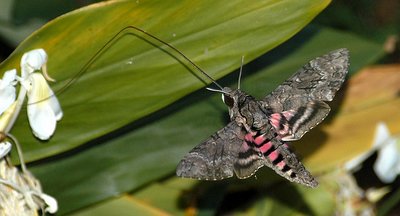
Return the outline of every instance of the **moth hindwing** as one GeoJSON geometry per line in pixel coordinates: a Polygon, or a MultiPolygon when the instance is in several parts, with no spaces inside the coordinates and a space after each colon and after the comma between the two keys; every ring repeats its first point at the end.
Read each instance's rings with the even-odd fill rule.
{"type": "Polygon", "coordinates": [[[230,177],[235,173],[238,178],[247,178],[253,175],[260,167],[265,166],[269,167],[277,173],[290,181],[302,184],[311,187],[315,187],[319,184],[303,165],[285,142],[299,139],[308,131],[320,123],[329,113],[330,108],[324,101],[331,101],[344,81],[348,71],[349,59],[349,53],[347,49],[338,49],[327,54],[316,58],[309,62],[262,100],[258,100],[238,89],[231,89],[226,87],[222,89],[224,103],[228,106],[231,122],[213,135],[190,151],[179,163],[176,172],[178,176],[206,180],[218,180],[230,177]]]}

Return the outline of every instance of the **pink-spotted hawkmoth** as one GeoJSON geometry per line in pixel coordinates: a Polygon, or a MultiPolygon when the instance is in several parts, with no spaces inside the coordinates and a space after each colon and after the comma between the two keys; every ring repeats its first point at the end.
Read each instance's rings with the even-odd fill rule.
{"type": "Polygon", "coordinates": [[[347,49],[338,49],[327,54],[313,59],[262,100],[257,100],[239,89],[221,88],[223,101],[228,107],[231,122],[209,138],[192,149],[179,163],[176,172],[177,176],[205,180],[217,180],[232,177],[234,173],[241,179],[250,177],[260,168],[264,166],[270,167],[277,173],[290,181],[302,184],[313,188],[318,186],[318,182],[303,165],[285,142],[300,139],[305,133],[320,123],[329,113],[330,107],[323,101],[331,101],[344,81],[348,71],[349,59],[349,53],[347,49]]]}
{"type": "Polygon", "coordinates": [[[284,142],[298,140],[308,131],[320,123],[329,114],[330,108],[324,101],[332,101],[335,94],[344,82],[349,67],[349,52],[345,48],[336,50],[312,60],[279,86],[262,100],[257,100],[239,89],[223,88],[211,77],[179,50],[170,44],[136,26],[127,26],[114,35],[84,66],[73,79],[64,86],[58,93],[61,93],[76,81],[111,43],[127,30],[135,30],[167,46],[176,52],[220,88],[219,90],[214,90],[222,93],[222,99],[229,109],[230,123],[194,148],[181,160],[177,167],[176,172],[177,176],[205,180],[219,180],[232,177],[234,173],[241,179],[250,177],[260,168],[264,166],[270,167],[277,173],[290,181],[302,184],[311,187],[315,187],[319,184],[284,142]]]}

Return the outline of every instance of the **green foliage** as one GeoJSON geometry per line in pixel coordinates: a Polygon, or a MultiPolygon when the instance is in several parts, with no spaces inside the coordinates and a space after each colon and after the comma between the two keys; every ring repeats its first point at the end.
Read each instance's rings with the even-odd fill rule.
{"type": "MultiPolygon", "coordinates": [[[[348,47],[351,53],[351,74],[365,65],[374,62],[383,55],[380,45],[352,34],[314,25],[306,28],[293,38],[271,52],[265,53],[287,40],[297,33],[328,5],[328,0],[314,1],[241,1],[226,1],[147,1],[123,1],[99,3],[64,15],[50,22],[26,39],[5,62],[0,65],[0,71],[18,67],[21,55],[25,52],[38,47],[44,48],[49,55],[48,72],[58,81],[52,85],[64,109],[64,117],[59,124],[55,135],[48,143],[41,143],[31,135],[25,116],[21,116],[12,132],[21,141],[27,160],[37,162],[30,168],[41,181],[45,192],[55,196],[59,202],[61,214],[77,211],[74,215],[180,215],[191,211],[206,215],[214,214],[221,210],[246,215],[273,215],[277,213],[289,215],[329,215],[334,207],[326,184],[316,190],[309,190],[297,185],[278,182],[282,179],[266,169],[259,170],[256,178],[241,181],[233,179],[220,182],[207,183],[173,177],[175,166],[185,153],[227,123],[226,107],[220,100],[220,95],[206,91],[204,87],[209,81],[172,50],[138,32],[131,30],[125,31],[96,57],[87,70],[81,71],[87,62],[121,29],[130,25],[137,26],[175,46],[216,79],[227,76],[218,83],[228,86],[236,86],[237,73],[225,76],[240,67],[240,57],[244,54],[246,63],[252,61],[244,66],[243,90],[259,98],[267,94],[309,60],[337,48],[348,47]],[[243,200],[240,194],[247,191],[254,192],[247,195],[249,201],[235,207],[225,203],[228,198],[243,200]]],[[[307,152],[307,145],[297,145],[299,152],[307,152]]],[[[332,164],[339,163],[333,159],[332,164]]]]}
{"type": "MultiPolygon", "coordinates": [[[[46,191],[56,196],[60,202],[62,212],[83,204],[93,202],[117,194],[139,188],[155,180],[171,175],[174,171],[176,165],[185,153],[208,136],[226,124],[226,106],[221,102],[219,94],[215,94],[202,90],[185,98],[162,110],[129,126],[123,130],[123,135],[117,138],[91,144],[87,149],[71,156],[32,168],[36,175],[38,175],[46,187],[46,191]],[[67,179],[63,174],[68,169],[72,174],[67,179]]],[[[274,88],[308,60],[325,52],[318,49],[325,38],[336,38],[341,43],[328,45],[323,49],[330,50],[342,47],[348,47],[353,53],[379,53],[379,46],[373,43],[361,40],[354,36],[321,28],[318,32],[306,30],[275,52],[262,57],[268,59],[276,59],[275,53],[281,55],[287,53],[287,57],[281,58],[271,65],[267,63],[259,70],[253,68],[261,64],[250,64],[245,66],[245,77],[241,87],[260,98],[274,88]],[[285,50],[304,40],[304,36],[309,38],[301,47],[289,52],[285,50]]],[[[221,82],[225,85],[236,85],[237,73],[232,74],[221,82]]],[[[268,175],[265,181],[257,181],[257,185],[269,185],[279,178],[274,175],[268,175]]],[[[355,58],[354,66],[360,65],[365,59],[355,58]]],[[[371,59],[374,55],[367,55],[371,59]]],[[[375,58],[380,54],[374,54],[375,58]]],[[[359,69],[354,67],[352,71],[359,69]]],[[[297,148],[301,148],[300,144],[297,148]]]]}
{"type": "Polygon", "coordinates": [[[302,2],[288,1],[267,1],[244,4],[240,1],[205,1],[172,3],[167,1],[136,2],[130,1],[103,2],[102,3],[72,12],[52,21],[26,39],[0,67],[2,71],[17,67],[22,53],[38,47],[44,48],[49,55],[48,70],[53,78],[57,80],[53,87],[57,92],[66,117],[58,125],[57,132],[47,146],[30,136],[26,118],[20,118],[12,132],[16,136],[24,139],[25,158],[30,161],[53,155],[73,148],[106,134],[164,107],[193,91],[204,87],[204,82],[211,82],[197,72],[188,70],[186,62],[182,60],[171,51],[138,32],[130,31],[123,32],[89,67],[88,71],[80,71],[87,62],[118,32],[126,26],[135,25],[157,36],[174,45],[207,71],[216,80],[240,66],[240,57],[245,54],[247,62],[276,46],[296,33],[327,5],[327,1],[306,1],[302,2]],[[73,82],[65,91],[59,92],[71,81],[73,82]]]}

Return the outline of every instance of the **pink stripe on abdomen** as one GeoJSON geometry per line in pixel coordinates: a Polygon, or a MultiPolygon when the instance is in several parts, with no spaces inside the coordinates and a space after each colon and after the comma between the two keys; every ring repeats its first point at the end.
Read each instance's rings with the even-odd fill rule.
{"type": "Polygon", "coordinates": [[[263,154],[267,152],[272,146],[272,142],[268,142],[266,143],[258,149],[260,149],[260,150],[263,154]]]}
{"type": "Polygon", "coordinates": [[[279,162],[279,163],[275,166],[280,167],[278,168],[282,170],[286,164],[283,160],[279,162]]]}
{"type": "Polygon", "coordinates": [[[279,152],[276,150],[275,150],[269,154],[268,157],[270,160],[271,161],[273,161],[277,159],[279,155],[279,152]]]}

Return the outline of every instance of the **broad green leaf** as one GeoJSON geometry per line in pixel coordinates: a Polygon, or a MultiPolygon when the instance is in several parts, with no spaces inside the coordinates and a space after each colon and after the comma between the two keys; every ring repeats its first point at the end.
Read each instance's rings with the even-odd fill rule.
{"type": "Polygon", "coordinates": [[[128,216],[130,215],[135,216],[133,215],[148,216],[164,216],[171,215],[146,203],[131,196],[126,195],[121,197],[109,200],[106,201],[69,215],[74,216],[98,216],[121,215],[128,216]]]}
{"type": "MultiPolygon", "coordinates": [[[[135,210],[139,205],[152,208],[148,210],[162,209],[162,213],[167,213],[170,215],[216,215],[217,211],[223,215],[228,214],[233,212],[237,215],[332,215],[335,203],[334,196],[331,194],[332,188],[323,184],[322,186],[316,189],[310,189],[303,186],[286,182],[271,186],[265,186],[259,182],[257,185],[247,186],[238,188],[239,182],[235,185],[230,184],[230,189],[227,191],[228,185],[223,182],[201,182],[193,180],[183,180],[176,178],[170,178],[170,179],[152,184],[128,196],[125,195],[120,198],[108,200],[82,210],[72,215],[98,215],[100,209],[105,209],[99,215],[104,215],[104,212],[112,212],[112,206],[116,203],[124,203],[126,209],[132,210],[123,215],[133,215],[142,214],[141,209],[135,210]],[[129,203],[125,201],[130,197],[134,202],[129,203]],[[221,202],[223,197],[226,202],[221,202]]],[[[118,206],[114,210],[118,215],[122,210],[118,206]]]]}
{"type": "Polygon", "coordinates": [[[161,215],[159,216],[166,215],[171,215],[166,212],[160,209],[155,208],[152,206],[141,200],[139,200],[131,196],[126,195],[113,199],[105,201],[107,202],[102,202],[96,205],[87,208],[75,213],[68,215],[75,216],[88,216],[93,215],[100,216],[105,215],[103,216],[114,215],[122,215],[127,216],[131,215],[133,216],[137,215],[146,216],[161,215]]]}
{"type": "MultiPolygon", "coordinates": [[[[135,190],[146,185],[155,180],[172,174],[179,160],[192,148],[224,125],[227,119],[227,109],[220,99],[220,95],[201,90],[146,118],[118,132],[123,135],[113,140],[104,140],[100,143],[95,143],[80,152],[73,153],[57,160],[53,160],[31,168],[37,176],[42,181],[45,191],[53,195],[59,200],[61,213],[65,213],[127,191],[135,190]]],[[[294,38],[281,46],[276,50],[258,58],[255,62],[244,66],[244,77],[241,88],[258,97],[262,97],[272,90],[309,60],[325,53],[325,50],[321,50],[322,44],[326,50],[332,50],[341,47],[348,47],[351,53],[352,63],[352,70],[355,71],[368,62],[381,56],[381,47],[377,44],[363,40],[353,35],[326,29],[307,28],[294,38]],[[325,38],[329,38],[330,43],[324,43],[325,38]]],[[[262,169],[257,174],[258,180],[249,180],[251,184],[259,184],[268,185],[281,178],[271,171],[265,177],[261,177],[268,169],[262,169]]],[[[306,149],[311,147],[311,151],[319,148],[312,143],[294,144],[300,152],[307,153],[306,149]]],[[[222,85],[231,85],[236,86],[237,75],[233,74],[222,81],[222,85]]],[[[322,132],[316,128],[312,134],[306,136],[324,136],[322,132]]],[[[312,170],[316,166],[313,162],[313,166],[306,166],[312,170]]],[[[320,141],[315,144],[323,145],[320,141]]]]}
{"type": "Polygon", "coordinates": [[[132,194],[122,196],[114,199],[110,199],[92,206],[83,209],[73,213],[72,216],[91,215],[100,215],[111,212],[114,207],[115,214],[120,214],[120,212],[126,212],[124,215],[142,215],[143,213],[142,209],[152,212],[155,215],[162,215],[166,214],[171,215],[215,215],[221,200],[225,193],[228,185],[221,182],[203,182],[199,185],[199,181],[188,179],[184,180],[173,177],[163,181],[154,183],[132,194]],[[124,205],[123,207],[130,210],[128,213],[115,205],[124,205]],[[105,211],[99,212],[100,208],[105,211]]]}
{"type": "Polygon", "coordinates": [[[33,19],[44,20],[48,20],[53,19],[60,15],[81,7],[85,6],[92,3],[100,2],[101,0],[72,1],[66,0],[51,1],[45,0],[32,0],[28,1],[20,0],[14,0],[12,5],[12,9],[11,13],[13,17],[12,18],[14,24],[25,25],[30,23],[33,19]]]}
{"type": "Polygon", "coordinates": [[[26,160],[31,161],[71,149],[100,136],[104,135],[166,106],[193,91],[204,87],[204,82],[211,83],[199,71],[189,70],[186,61],[169,49],[137,31],[131,30],[124,31],[101,52],[89,66],[88,71],[81,71],[85,64],[114,36],[125,27],[133,25],[143,29],[174,45],[207,71],[210,76],[217,79],[227,74],[240,66],[240,58],[244,55],[247,62],[266,52],[291,37],[302,28],[328,4],[328,0],[247,1],[232,0],[218,1],[175,1],[155,0],[151,1],[113,1],[96,4],[71,12],[52,21],[26,39],[5,62],[0,65],[0,71],[18,67],[21,55],[29,50],[40,47],[45,49],[49,55],[48,70],[51,76],[58,81],[52,86],[57,91],[65,116],[59,124],[55,136],[46,144],[41,143],[31,135],[26,117],[21,116],[12,132],[23,144],[26,160]]]}
{"type": "Polygon", "coordinates": [[[400,201],[400,192],[399,188],[395,187],[397,188],[393,188],[393,191],[390,197],[386,199],[378,206],[378,210],[377,215],[380,216],[388,215],[391,212],[396,211],[398,204],[400,201]]]}
{"type": "Polygon", "coordinates": [[[207,200],[213,204],[214,208],[207,210],[214,211],[211,215],[215,215],[216,206],[218,206],[220,201],[219,198],[224,195],[227,187],[217,182],[208,182],[208,184],[200,186],[198,181],[190,179],[184,180],[173,177],[166,180],[148,185],[148,186],[129,195],[156,208],[162,209],[172,215],[183,215],[184,211],[186,213],[195,212],[199,213],[201,207],[205,210],[205,206],[199,206],[199,200],[194,200],[201,194],[208,194],[212,191],[214,191],[213,196],[206,196],[203,200],[209,199],[207,200]],[[220,194],[216,196],[215,192],[220,194]]]}
{"type": "Polygon", "coordinates": [[[283,185],[280,187],[258,188],[253,192],[259,197],[255,202],[249,204],[247,208],[243,210],[239,209],[234,209],[240,212],[236,215],[246,215],[250,216],[263,215],[330,215],[334,214],[334,203],[333,196],[329,193],[329,189],[321,185],[316,189],[310,189],[297,184],[290,185],[283,185]]]}

